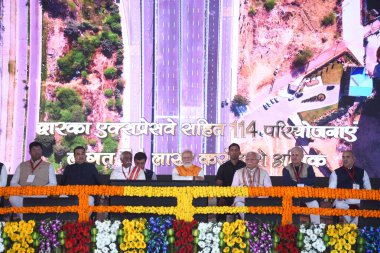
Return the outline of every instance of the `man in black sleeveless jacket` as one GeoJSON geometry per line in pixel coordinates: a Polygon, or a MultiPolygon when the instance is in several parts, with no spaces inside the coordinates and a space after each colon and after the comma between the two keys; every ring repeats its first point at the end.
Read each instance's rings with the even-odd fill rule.
{"type": "MultiPolygon", "coordinates": [[[[345,151],[342,156],[343,166],[339,168],[332,172],[330,176],[329,183],[329,188],[359,189],[371,189],[371,184],[368,175],[366,171],[354,165],[356,159],[352,151],[345,151]]],[[[350,208],[355,209],[359,208],[360,200],[358,199],[336,199],[334,202],[334,206],[339,209],[348,209],[350,208]]],[[[344,216],[345,222],[358,224],[358,217],[344,216]]]]}

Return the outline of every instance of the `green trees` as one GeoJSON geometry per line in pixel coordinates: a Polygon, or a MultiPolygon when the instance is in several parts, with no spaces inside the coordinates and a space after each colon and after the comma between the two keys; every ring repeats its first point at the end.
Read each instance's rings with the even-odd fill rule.
{"type": "Polygon", "coordinates": [[[299,51],[296,57],[293,61],[293,66],[296,67],[302,67],[312,58],[313,54],[313,53],[310,48],[306,48],[304,49],[299,51]]]}
{"type": "Polygon", "coordinates": [[[75,105],[82,105],[82,101],[79,95],[76,90],[69,88],[60,87],[56,89],[56,96],[58,100],[59,105],[61,108],[62,109],[67,109],[72,106],[75,105]]]}
{"type": "Polygon", "coordinates": [[[115,99],[112,98],[107,101],[107,106],[109,110],[112,110],[115,105],[115,99]]]}
{"type": "Polygon", "coordinates": [[[274,0],[266,0],[264,4],[264,6],[267,11],[271,11],[274,7],[276,5],[276,1],[274,0]]]}
{"type": "Polygon", "coordinates": [[[115,23],[119,23],[120,25],[121,18],[119,14],[118,13],[116,14],[112,14],[107,17],[106,18],[103,23],[106,24],[111,25],[115,23]]]}
{"type": "Polygon", "coordinates": [[[59,121],[68,122],[83,122],[86,120],[83,107],[82,109],[82,100],[79,95],[74,89],[61,87],[55,90],[57,101],[53,102],[47,102],[46,107],[48,112],[51,119],[59,121]]]}
{"type": "Polygon", "coordinates": [[[252,17],[253,16],[256,14],[256,9],[252,6],[251,6],[249,11],[248,14],[248,15],[252,17]]]}
{"type": "Polygon", "coordinates": [[[89,62],[92,56],[95,51],[100,45],[100,40],[99,36],[96,36],[87,35],[80,37],[78,40],[78,44],[80,45],[79,49],[81,50],[86,57],[86,61],[89,62]]]}
{"type": "Polygon", "coordinates": [[[105,153],[113,153],[117,151],[118,146],[118,142],[113,136],[109,135],[107,137],[102,140],[103,145],[103,149],[102,152],[105,153]]]}
{"type": "Polygon", "coordinates": [[[75,147],[80,146],[86,147],[86,141],[84,136],[80,135],[77,136],[73,135],[68,135],[64,137],[62,141],[62,145],[69,148],[70,151],[73,151],[75,147]]]}
{"type": "Polygon", "coordinates": [[[70,19],[66,24],[66,26],[64,30],[64,35],[70,39],[72,40],[76,40],[80,34],[79,30],[79,26],[78,25],[74,20],[70,19]]]}
{"type": "Polygon", "coordinates": [[[76,49],[71,49],[66,55],[62,57],[57,61],[59,69],[61,74],[61,78],[65,81],[69,81],[76,75],[78,70],[80,74],[80,71],[85,69],[88,64],[84,55],[82,52],[76,49]]]}
{"type": "Polygon", "coordinates": [[[67,1],[63,0],[40,0],[40,5],[41,5],[43,10],[47,12],[48,12],[48,14],[54,18],[58,17],[62,17],[63,18],[67,16],[68,12],[68,6],[67,1]]]}
{"type": "Polygon", "coordinates": [[[334,13],[332,12],[331,12],[323,18],[321,22],[321,25],[324,26],[329,26],[334,24],[336,17],[334,13]]]}
{"type": "Polygon", "coordinates": [[[104,76],[105,74],[106,79],[113,79],[115,77],[116,73],[116,71],[117,71],[115,67],[111,67],[107,68],[104,72],[104,76]]]}
{"type": "Polygon", "coordinates": [[[121,34],[122,28],[121,29],[121,24],[119,23],[112,23],[110,26],[110,27],[112,31],[113,32],[119,34],[121,34]]]}
{"type": "Polygon", "coordinates": [[[81,73],[82,78],[86,79],[88,75],[87,71],[83,70],[81,73]]]}
{"type": "Polygon", "coordinates": [[[100,38],[101,42],[102,52],[106,57],[110,58],[115,51],[122,48],[122,43],[120,39],[118,34],[108,31],[103,31],[100,38]]]}
{"type": "Polygon", "coordinates": [[[113,96],[113,92],[112,89],[107,89],[104,91],[104,95],[108,98],[111,98],[113,96]]]}
{"type": "Polygon", "coordinates": [[[48,157],[53,154],[53,147],[56,143],[56,141],[54,137],[54,135],[38,135],[35,139],[35,141],[37,141],[41,143],[43,147],[43,156],[48,157]]]}
{"type": "Polygon", "coordinates": [[[61,110],[61,116],[60,120],[64,122],[85,122],[85,116],[83,110],[83,108],[79,105],[73,105],[68,109],[61,110]]]}
{"type": "Polygon", "coordinates": [[[53,146],[53,150],[54,154],[55,162],[60,163],[62,160],[70,150],[69,149],[69,148],[64,146],[60,144],[58,144],[53,146]]]}

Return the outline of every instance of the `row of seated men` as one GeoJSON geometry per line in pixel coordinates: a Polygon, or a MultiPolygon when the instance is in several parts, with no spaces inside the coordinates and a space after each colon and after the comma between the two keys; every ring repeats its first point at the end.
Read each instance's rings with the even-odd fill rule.
{"type": "MultiPolygon", "coordinates": [[[[272,182],[267,171],[258,165],[260,160],[260,155],[255,152],[247,152],[244,162],[238,159],[241,154],[239,145],[234,143],[229,146],[228,153],[230,160],[220,166],[216,176],[216,186],[253,186],[272,187],[272,182]]],[[[30,160],[22,163],[17,167],[9,186],[53,186],[58,185],[54,169],[52,165],[42,160],[43,145],[38,142],[32,142],[29,146],[30,160]]],[[[371,189],[371,184],[366,171],[354,165],[355,157],[352,151],[345,151],[342,156],[343,166],[332,172],[329,181],[329,188],[371,189]]],[[[94,165],[86,162],[86,149],[80,146],[74,149],[75,164],[66,165],[59,185],[100,185],[99,173],[94,165]]],[[[302,162],[303,150],[299,147],[294,147],[291,151],[291,163],[283,168],[283,186],[313,187],[316,183],[316,178],[313,167],[302,162]]],[[[139,152],[134,155],[134,166],[132,166],[132,152],[126,151],[121,154],[121,166],[115,168],[110,175],[110,180],[158,180],[154,172],[145,168],[147,157],[145,153],[139,152]]],[[[194,154],[189,150],[185,150],[182,154],[182,165],[174,168],[172,174],[172,180],[204,180],[204,173],[203,169],[193,164],[194,154]]],[[[219,198],[217,204],[222,207],[231,205],[240,206],[245,206],[245,199],[241,197],[234,198],[219,198]]],[[[333,204],[337,208],[347,209],[360,204],[360,199],[336,199],[333,204]]],[[[23,205],[23,196],[10,196],[9,200],[12,206],[19,207],[23,205]]],[[[302,200],[309,208],[319,208],[319,202],[314,199],[304,199],[302,200]]],[[[0,186],[5,186],[7,178],[5,166],[1,164],[0,186]]],[[[344,216],[345,222],[358,224],[358,217],[344,216]]],[[[320,223],[320,215],[309,215],[312,223],[320,223]]],[[[94,206],[94,198],[89,196],[89,204],[94,206]]],[[[217,220],[226,220],[225,215],[219,215],[217,220]]],[[[245,214],[240,214],[243,219],[245,214]]]]}

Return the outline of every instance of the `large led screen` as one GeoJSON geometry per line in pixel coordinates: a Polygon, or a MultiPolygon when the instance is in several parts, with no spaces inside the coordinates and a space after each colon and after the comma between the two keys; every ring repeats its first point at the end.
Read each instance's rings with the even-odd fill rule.
{"type": "Polygon", "coordinates": [[[379,17],[380,7],[377,0],[180,0],[30,0],[26,1],[5,1],[1,7],[1,92],[0,161],[4,162],[11,173],[22,160],[28,159],[28,142],[39,140],[45,145],[44,155],[55,167],[58,174],[66,164],[73,162],[73,148],[80,145],[87,148],[88,161],[96,163],[99,171],[108,174],[114,165],[120,163],[119,154],[126,149],[133,152],[144,151],[148,156],[147,166],[159,174],[170,174],[173,167],[181,163],[180,155],[183,150],[190,149],[196,154],[194,163],[205,168],[207,174],[214,175],[220,164],[228,160],[228,147],[232,142],[241,145],[242,159],[247,151],[257,151],[261,156],[261,165],[273,175],[281,175],[282,169],[289,161],[289,149],[299,145],[305,152],[304,162],[313,165],[318,176],[327,176],[340,165],[342,151],[353,149],[357,157],[357,165],[366,169],[371,177],[379,177],[380,149],[380,100],[376,90],[376,53],[380,45],[379,31],[380,27],[379,17]]]}

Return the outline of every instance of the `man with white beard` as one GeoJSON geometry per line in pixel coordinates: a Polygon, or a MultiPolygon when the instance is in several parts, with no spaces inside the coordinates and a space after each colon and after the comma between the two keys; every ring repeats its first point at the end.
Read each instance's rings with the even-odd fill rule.
{"type": "Polygon", "coordinates": [[[194,157],[193,152],[189,150],[186,150],[182,152],[181,157],[183,166],[178,166],[172,170],[172,180],[204,180],[204,170],[201,168],[193,164],[194,157]]]}

